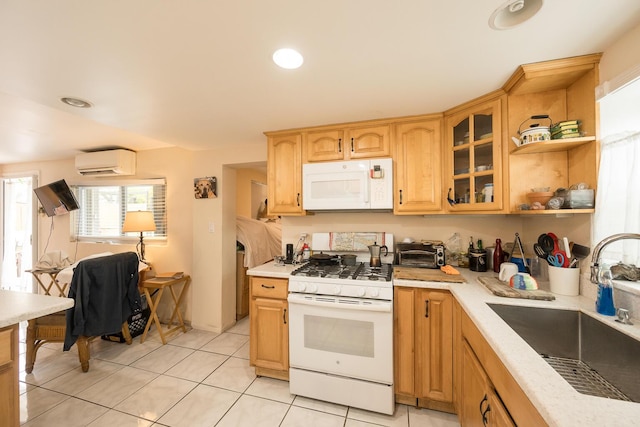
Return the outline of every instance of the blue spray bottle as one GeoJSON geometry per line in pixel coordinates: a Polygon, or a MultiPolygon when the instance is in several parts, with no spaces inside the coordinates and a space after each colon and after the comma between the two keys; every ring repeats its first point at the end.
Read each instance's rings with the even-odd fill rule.
{"type": "Polygon", "coordinates": [[[610,269],[601,269],[598,275],[598,290],[596,304],[596,311],[601,314],[605,315],[614,316],[615,314],[615,310],[613,300],[613,286],[612,282],[613,278],[610,269]]]}

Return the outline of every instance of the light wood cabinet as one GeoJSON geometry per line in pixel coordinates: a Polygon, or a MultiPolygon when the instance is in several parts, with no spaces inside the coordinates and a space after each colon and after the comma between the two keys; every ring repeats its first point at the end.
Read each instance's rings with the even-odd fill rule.
{"type": "MultiPolygon", "coordinates": [[[[508,96],[508,114],[509,212],[530,215],[558,214],[559,210],[519,210],[520,205],[528,203],[526,196],[531,188],[548,187],[553,191],[559,188],[567,189],[573,184],[586,183],[590,188],[597,189],[599,146],[599,125],[595,89],[599,82],[598,69],[601,54],[587,55],[520,66],[503,87],[508,96]],[[510,139],[518,136],[518,130],[521,124],[533,115],[548,115],[553,123],[568,120],[580,120],[581,137],[537,142],[518,147],[510,139]]],[[[561,213],[592,213],[595,209],[562,209],[561,213]]]]}
{"type": "Polygon", "coordinates": [[[437,212],[442,210],[442,143],[441,132],[442,122],[441,118],[426,118],[415,121],[398,123],[394,125],[394,142],[393,146],[394,170],[394,214],[420,214],[437,212]]]}
{"type": "Polygon", "coordinates": [[[20,423],[20,409],[18,371],[19,371],[18,344],[18,324],[0,329],[0,396],[3,396],[0,400],[0,427],[17,427],[20,423]]]}
{"type": "Polygon", "coordinates": [[[302,137],[300,133],[268,135],[267,158],[267,173],[268,193],[267,206],[269,215],[303,215],[302,200],[302,186],[301,153],[302,137]]]}
{"type": "Polygon", "coordinates": [[[538,427],[548,425],[538,411],[501,361],[470,318],[457,304],[455,313],[456,331],[456,366],[456,403],[460,422],[462,427],[475,426],[503,426],[538,427]],[[483,418],[487,420],[483,425],[483,418]]]}
{"type": "Polygon", "coordinates": [[[381,158],[390,156],[390,126],[386,124],[380,124],[337,129],[328,128],[303,131],[304,136],[303,151],[303,162],[308,163],[314,162],[331,161],[371,158],[381,158]]]}
{"type": "Polygon", "coordinates": [[[489,379],[480,363],[466,341],[464,341],[462,359],[463,364],[462,375],[462,383],[461,392],[464,397],[460,410],[459,417],[461,421],[461,426],[466,427],[484,427],[488,426],[503,427],[515,426],[499,397],[497,396],[489,379]]]}
{"type": "Polygon", "coordinates": [[[396,402],[454,413],[453,388],[453,297],[448,291],[406,287],[394,287],[394,360],[396,402]]]}
{"type": "Polygon", "coordinates": [[[500,212],[503,208],[503,155],[502,121],[505,98],[499,91],[481,99],[473,101],[446,113],[445,160],[445,196],[448,201],[446,205],[448,212],[500,212]]]}
{"type": "Polygon", "coordinates": [[[288,380],[289,374],[288,307],[287,299],[288,287],[288,279],[282,279],[252,276],[250,280],[250,365],[255,367],[256,375],[288,380]]]}

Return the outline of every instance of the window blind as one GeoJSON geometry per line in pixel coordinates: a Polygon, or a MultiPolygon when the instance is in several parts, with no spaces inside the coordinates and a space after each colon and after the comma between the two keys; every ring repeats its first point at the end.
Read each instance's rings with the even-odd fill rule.
{"type": "Polygon", "coordinates": [[[70,185],[81,208],[71,213],[72,237],[79,240],[92,241],[118,240],[123,241],[139,237],[139,233],[123,233],[122,228],[126,212],[139,210],[153,212],[156,227],[156,231],[143,233],[145,239],[166,239],[167,235],[166,206],[166,184],[164,179],[155,179],[151,180],[121,181],[103,181],[96,183],[70,185]]]}

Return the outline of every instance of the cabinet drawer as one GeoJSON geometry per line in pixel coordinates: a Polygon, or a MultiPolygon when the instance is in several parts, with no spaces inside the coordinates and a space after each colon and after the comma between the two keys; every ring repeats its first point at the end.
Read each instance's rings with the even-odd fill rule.
{"type": "Polygon", "coordinates": [[[13,344],[13,329],[9,328],[0,331],[0,366],[7,364],[12,362],[13,344]]]}
{"type": "Polygon", "coordinates": [[[251,297],[262,297],[278,299],[286,299],[288,292],[288,279],[282,279],[262,277],[251,277],[251,297]]]}

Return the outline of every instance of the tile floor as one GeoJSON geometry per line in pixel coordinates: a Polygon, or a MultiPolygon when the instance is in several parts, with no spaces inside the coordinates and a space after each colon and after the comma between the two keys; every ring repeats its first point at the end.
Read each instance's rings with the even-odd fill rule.
{"type": "MultiPolygon", "coordinates": [[[[91,345],[90,369],[86,374],[81,371],[75,345],[70,352],[62,352],[62,344],[47,344],[41,348],[32,374],[20,373],[21,425],[26,426],[93,426],[143,427],[152,426],[221,426],[281,426],[327,427],[410,426],[456,427],[460,425],[455,415],[397,405],[393,417],[289,394],[288,382],[255,376],[253,368],[249,366],[249,321],[245,317],[228,331],[218,334],[193,329],[184,334],[180,332],[170,337],[167,345],[162,345],[158,335],[152,331],[143,345],[137,337],[131,346],[97,339],[91,345]]],[[[25,347],[22,339],[20,349],[21,366],[24,370],[25,347]]],[[[21,327],[21,338],[26,331],[21,327]]]]}

